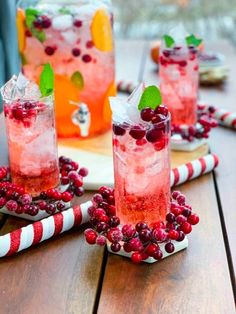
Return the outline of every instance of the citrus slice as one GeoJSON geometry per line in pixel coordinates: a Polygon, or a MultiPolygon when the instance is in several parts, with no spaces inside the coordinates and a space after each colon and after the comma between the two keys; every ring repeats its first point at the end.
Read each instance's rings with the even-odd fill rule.
{"type": "Polygon", "coordinates": [[[91,33],[93,42],[95,47],[100,50],[106,52],[112,51],[113,46],[112,35],[112,29],[109,15],[107,13],[104,9],[101,9],[97,10],[93,18],[91,26],[91,33]]]}
{"type": "Polygon", "coordinates": [[[103,110],[103,118],[105,123],[110,123],[111,121],[111,117],[112,115],[109,101],[109,97],[112,96],[116,96],[117,91],[116,88],[115,82],[113,81],[108,88],[108,89],[105,95],[105,98],[103,110]]]}
{"type": "Polygon", "coordinates": [[[25,39],[25,24],[24,26],[25,18],[25,14],[23,10],[19,8],[17,11],[16,23],[18,31],[18,42],[19,52],[22,53],[24,52],[26,42],[25,39]]]}

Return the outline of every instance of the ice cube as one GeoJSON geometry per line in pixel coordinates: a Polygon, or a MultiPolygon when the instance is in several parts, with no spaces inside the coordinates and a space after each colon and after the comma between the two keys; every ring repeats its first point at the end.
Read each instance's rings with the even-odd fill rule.
{"type": "Polygon", "coordinates": [[[185,39],[187,35],[188,35],[186,30],[183,24],[184,23],[180,23],[175,26],[175,27],[170,30],[169,35],[174,38],[175,42],[175,44],[180,45],[186,45],[185,39]]]}
{"type": "Polygon", "coordinates": [[[118,97],[109,97],[110,105],[112,112],[112,117],[113,121],[117,123],[121,123],[128,122],[129,118],[127,113],[126,106],[125,107],[126,100],[123,99],[118,97]]]}
{"type": "Polygon", "coordinates": [[[72,27],[73,25],[73,21],[72,16],[68,14],[63,14],[65,15],[60,15],[53,18],[52,22],[52,26],[55,30],[59,30],[62,31],[72,27]]]}
{"type": "Polygon", "coordinates": [[[61,34],[64,39],[67,43],[72,44],[72,45],[76,43],[77,39],[77,34],[72,30],[66,30],[68,31],[61,32],[61,34]]]}

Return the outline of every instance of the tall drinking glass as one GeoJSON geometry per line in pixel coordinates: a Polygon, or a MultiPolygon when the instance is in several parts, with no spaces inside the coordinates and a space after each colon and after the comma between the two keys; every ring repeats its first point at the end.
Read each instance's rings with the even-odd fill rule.
{"type": "Polygon", "coordinates": [[[172,123],[176,125],[184,124],[189,125],[194,125],[197,121],[197,106],[198,86],[199,70],[197,52],[198,52],[196,48],[192,46],[188,47],[184,45],[179,45],[172,48],[162,48],[160,55],[160,87],[163,101],[168,107],[171,113],[172,123]]]}
{"type": "Polygon", "coordinates": [[[3,87],[2,92],[5,118],[6,124],[9,153],[9,159],[12,182],[23,187],[27,193],[38,196],[41,191],[56,187],[59,183],[59,168],[57,150],[57,144],[54,113],[54,101],[53,96],[45,97],[39,100],[29,99],[10,99],[5,97],[4,89],[3,87]]]}
{"type": "Polygon", "coordinates": [[[144,221],[150,224],[165,219],[166,214],[169,209],[170,195],[170,164],[169,151],[170,129],[170,116],[168,115],[164,121],[153,124],[149,123],[141,127],[134,125],[118,124],[113,121],[113,148],[114,166],[115,188],[115,197],[117,214],[120,218],[122,223],[136,223],[140,221],[144,221]]]}

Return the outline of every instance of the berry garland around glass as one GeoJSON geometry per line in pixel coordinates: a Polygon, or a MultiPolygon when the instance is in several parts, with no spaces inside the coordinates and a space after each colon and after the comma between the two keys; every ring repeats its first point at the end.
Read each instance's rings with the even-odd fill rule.
{"type": "Polygon", "coordinates": [[[191,206],[187,204],[184,195],[177,191],[172,192],[172,197],[170,211],[166,216],[166,221],[158,221],[149,226],[144,222],[140,222],[135,225],[127,224],[121,226],[119,217],[116,216],[116,212],[114,194],[114,189],[104,186],[99,189],[99,193],[95,194],[92,199],[93,205],[88,208],[88,213],[90,216],[90,223],[92,227],[85,230],[84,234],[87,242],[92,245],[95,244],[102,246],[107,245],[110,252],[131,258],[134,263],[139,263],[143,261],[150,263],[158,261],[187,247],[188,243],[187,235],[192,231],[192,226],[199,222],[199,218],[192,210],[191,206]]]}
{"type": "Polygon", "coordinates": [[[53,214],[59,211],[60,212],[70,207],[70,203],[74,197],[80,197],[84,194],[83,181],[83,177],[87,176],[88,172],[87,168],[79,167],[78,163],[67,157],[62,156],[59,158],[60,174],[60,187],[50,189],[46,191],[42,191],[38,197],[33,197],[24,191],[24,188],[11,182],[10,168],[6,167],[0,167],[0,212],[1,212],[24,218],[31,220],[38,220],[53,214]]]}

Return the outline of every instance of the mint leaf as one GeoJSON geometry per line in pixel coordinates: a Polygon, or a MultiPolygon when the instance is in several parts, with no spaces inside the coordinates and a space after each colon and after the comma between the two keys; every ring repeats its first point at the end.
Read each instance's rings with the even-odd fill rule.
{"type": "Polygon", "coordinates": [[[82,75],[81,72],[77,71],[76,72],[75,71],[71,77],[71,80],[75,86],[81,90],[83,89],[84,85],[84,80],[82,75]]]}
{"type": "Polygon", "coordinates": [[[27,64],[27,60],[24,54],[22,53],[20,53],[21,64],[24,65],[26,65],[27,64]]]}
{"type": "Polygon", "coordinates": [[[46,39],[46,35],[44,31],[42,30],[38,30],[35,28],[33,28],[32,31],[33,36],[37,38],[39,41],[43,43],[46,39]]]}
{"type": "Polygon", "coordinates": [[[138,108],[140,111],[145,108],[149,107],[153,109],[155,109],[162,103],[162,99],[160,91],[156,86],[152,85],[153,86],[148,86],[144,91],[142,95],[139,103],[138,108]]]}
{"type": "Polygon", "coordinates": [[[62,14],[71,14],[70,10],[68,8],[64,7],[61,8],[57,11],[62,14]]]}
{"type": "Polygon", "coordinates": [[[42,72],[40,76],[40,90],[43,97],[48,96],[52,94],[54,90],[54,73],[52,68],[49,63],[48,63],[44,65],[42,72]]]}
{"type": "Polygon", "coordinates": [[[172,37],[168,35],[164,35],[163,38],[165,42],[165,44],[167,48],[171,48],[175,43],[174,39],[172,37]]]}
{"type": "Polygon", "coordinates": [[[29,29],[30,28],[33,26],[33,23],[36,19],[39,14],[40,16],[40,11],[39,11],[35,9],[29,8],[25,10],[26,18],[26,25],[29,29]]]}
{"type": "Polygon", "coordinates": [[[194,45],[192,46],[197,47],[202,43],[202,39],[194,37],[196,36],[192,34],[190,35],[185,38],[187,46],[189,46],[194,45]]]}

